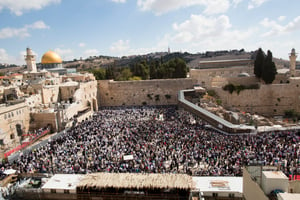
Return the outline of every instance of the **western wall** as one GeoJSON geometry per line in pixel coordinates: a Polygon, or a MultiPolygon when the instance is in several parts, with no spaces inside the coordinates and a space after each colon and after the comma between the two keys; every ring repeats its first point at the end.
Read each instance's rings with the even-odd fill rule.
{"type": "Polygon", "coordinates": [[[158,79],[154,80],[134,81],[123,81],[101,80],[98,81],[98,103],[100,107],[107,106],[119,106],[158,105],[172,105],[177,104],[178,91],[184,89],[191,89],[196,82],[189,78],[184,79],[158,79]]]}

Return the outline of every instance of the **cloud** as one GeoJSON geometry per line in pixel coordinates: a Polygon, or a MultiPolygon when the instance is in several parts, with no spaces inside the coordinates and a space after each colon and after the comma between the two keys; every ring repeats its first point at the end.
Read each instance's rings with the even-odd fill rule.
{"type": "Polygon", "coordinates": [[[286,18],[286,16],[279,16],[278,19],[278,21],[284,21],[286,18]]]}
{"type": "Polygon", "coordinates": [[[130,47],[129,42],[129,40],[118,40],[118,41],[112,44],[110,48],[110,51],[116,55],[125,55],[126,53],[126,51],[128,51],[130,47]]]}
{"type": "Polygon", "coordinates": [[[232,0],[232,3],[234,7],[238,7],[236,6],[241,3],[243,0],[232,0]]]}
{"type": "Polygon", "coordinates": [[[54,50],[57,54],[61,56],[62,60],[66,61],[69,60],[73,60],[75,58],[73,54],[73,50],[69,48],[64,49],[60,48],[55,48],[54,50]]]}
{"type": "MultiPolygon", "coordinates": [[[[14,56],[10,56],[6,51],[5,49],[1,48],[0,49],[0,61],[1,61],[0,63],[14,64],[18,65],[22,65],[26,64],[25,60],[24,59],[24,55],[26,55],[26,51],[23,51],[19,52],[19,55],[15,57],[14,56]]],[[[37,53],[33,52],[34,55],[37,55],[35,54],[37,53]]]]}
{"type": "Polygon", "coordinates": [[[125,0],[111,0],[112,2],[121,3],[125,3],[127,1],[125,0]]]}
{"type": "Polygon", "coordinates": [[[1,48],[0,49],[0,59],[1,63],[9,63],[10,59],[8,54],[7,53],[5,49],[1,48]]]}
{"type": "Polygon", "coordinates": [[[25,25],[26,28],[37,29],[49,29],[50,27],[44,23],[44,22],[40,20],[41,21],[37,21],[30,25],[25,25]]]}
{"type": "Polygon", "coordinates": [[[203,51],[209,50],[224,49],[231,49],[242,48],[245,46],[245,42],[249,40],[250,36],[256,32],[256,29],[252,28],[245,30],[237,30],[232,28],[229,17],[225,15],[216,16],[192,15],[186,20],[181,23],[173,23],[173,31],[170,33],[165,35],[158,43],[161,47],[165,47],[169,46],[173,49],[199,52],[202,48],[203,51]],[[184,45],[185,49],[181,49],[184,45]]]}
{"type": "Polygon", "coordinates": [[[58,55],[63,56],[64,55],[73,53],[74,52],[70,49],[66,49],[56,48],[54,50],[58,55]]]}
{"type": "Polygon", "coordinates": [[[248,5],[248,8],[249,10],[260,6],[270,0],[251,0],[248,5]]]}
{"type": "Polygon", "coordinates": [[[46,25],[43,21],[37,21],[32,24],[28,25],[23,26],[25,27],[19,28],[13,28],[9,27],[1,29],[0,30],[0,39],[10,38],[15,37],[23,38],[31,36],[30,35],[29,30],[32,29],[49,29],[50,27],[46,25]]]}
{"type": "Polygon", "coordinates": [[[222,13],[226,12],[229,8],[230,4],[229,0],[213,0],[215,1],[209,0],[184,0],[186,1],[178,0],[138,0],[137,3],[138,7],[143,11],[151,11],[158,15],[182,8],[194,6],[198,5],[199,6],[204,6],[205,8],[204,13],[207,14],[215,14],[222,13]]]}
{"type": "Polygon", "coordinates": [[[190,42],[194,40],[198,40],[204,37],[216,37],[222,35],[222,33],[231,27],[231,25],[228,16],[222,15],[218,17],[206,17],[202,15],[191,15],[190,19],[189,19],[184,22],[180,24],[175,23],[174,25],[173,23],[173,29],[174,29],[176,33],[173,37],[174,41],[181,42],[190,42]]]}
{"type": "MultiPolygon", "coordinates": [[[[280,25],[277,21],[268,19],[269,18],[264,18],[259,24],[266,28],[270,30],[261,35],[264,37],[268,37],[271,36],[280,35],[288,33],[295,31],[300,30],[300,16],[297,17],[293,19],[293,20],[285,25],[280,25]]],[[[278,21],[282,21],[279,17],[278,21]]]]}
{"type": "Polygon", "coordinates": [[[80,47],[85,47],[86,45],[86,44],[82,42],[77,45],[80,47]]]}
{"type": "Polygon", "coordinates": [[[95,56],[99,55],[99,50],[95,49],[88,49],[84,51],[84,55],[87,57],[91,56],[95,56]]]}
{"type": "Polygon", "coordinates": [[[8,9],[13,13],[18,16],[22,15],[24,11],[35,10],[39,10],[51,4],[57,4],[61,2],[61,0],[20,0],[0,0],[0,11],[4,9],[8,9]]]}

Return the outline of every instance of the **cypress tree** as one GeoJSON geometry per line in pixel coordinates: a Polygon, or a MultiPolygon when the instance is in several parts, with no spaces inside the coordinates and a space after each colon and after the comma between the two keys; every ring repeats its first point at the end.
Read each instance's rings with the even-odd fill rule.
{"type": "Polygon", "coordinates": [[[271,84],[274,80],[277,73],[276,66],[274,62],[272,60],[272,52],[269,50],[268,49],[267,55],[264,61],[262,73],[262,78],[266,84],[271,84]]]}
{"type": "Polygon", "coordinates": [[[265,57],[264,53],[260,47],[257,52],[257,53],[254,64],[254,73],[257,78],[261,78],[262,76],[263,67],[264,63],[265,57]]]}

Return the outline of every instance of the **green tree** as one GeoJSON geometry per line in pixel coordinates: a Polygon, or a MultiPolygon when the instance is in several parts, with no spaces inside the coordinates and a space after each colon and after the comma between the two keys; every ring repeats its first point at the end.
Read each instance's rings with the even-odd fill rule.
{"type": "Polygon", "coordinates": [[[277,73],[276,65],[275,64],[272,60],[272,52],[269,50],[268,49],[267,55],[264,61],[262,73],[262,78],[266,84],[271,84],[274,80],[277,73]]]}
{"type": "Polygon", "coordinates": [[[158,60],[154,61],[153,61],[150,63],[149,72],[150,79],[156,79],[157,77],[157,69],[159,68],[160,64],[158,60]]]}
{"type": "Polygon", "coordinates": [[[187,68],[186,64],[184,60],[180,58],[175,58],[175,69],[174,73],[173,78],[186,78],[187,74],[187,68]]]}
{"type": "Polygon", "coordinates": [[[131,76],[132,78],[132,73],[130,69],[128,68],[123,68],[120,74],[116,79],[118,81],[125,81],[130,79],[131,76]]]}
{"type": "Polygon", "coordinates": [[[102,80],[106,79],[106,70],[102,68],[97,68],[99,69],[92,69],[91,71],[94,75],[97,81],[98,80],[102,80]]]}
{"type": "Polygon", "coordinates": [[[111,67],[111,66],[107,68],[106,71],[106,79],[115,79],[113,67],[111,67]]]}
{"type": "Polygon", "coordinates": [[[260,47],[257,52],[257,53],[254,64],[254,73],[257,78],[261,78],[262,76],[263,67],[264,63],[265,57],[264,53],[260,47]]]}

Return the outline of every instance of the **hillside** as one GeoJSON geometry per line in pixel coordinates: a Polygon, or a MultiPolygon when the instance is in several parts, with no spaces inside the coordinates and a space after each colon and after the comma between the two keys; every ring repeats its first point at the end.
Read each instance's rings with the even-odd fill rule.
{"type": "MultiPolygon", "coordinates": [[[[188,68],[193,68],[197,67],[200,61],[219,60],[244,59],[253,59],[255,55],[255,52],[247,52],[243,49],[239,50],[208,51],[204,53],[199,53],[193,54],[186,52],[175,52],[171,53],[165,52],[159,52],[151,53],[143,55],[138,55],[118,57],[104,56],[91,56],[88,58],[79,60],[75,59],[71,61],[64,61],[63,64],[65,68],[76,68],[77,71],[85,71],[90,69],[99,68],[106,68],[112,66],[120,68],[130,66],[140,61],[145,60],[149,62],[157,60],[161,60],[165,62],[173,58],[182,58],[187,64],[188,68]]],[[[21,72],[25,70],[24,66],[16,67],[16,65],[10,65],[1,67],[0,71],[5,72],[21,72]]],[[[283,68],[287,68],[289,65],[289,61],[275,58],[273,58],[274,62],[275,62],[278,69],[283,68]]],[[[37,63],[37,67],[39,67],[41,63],[37,63]]]]}

